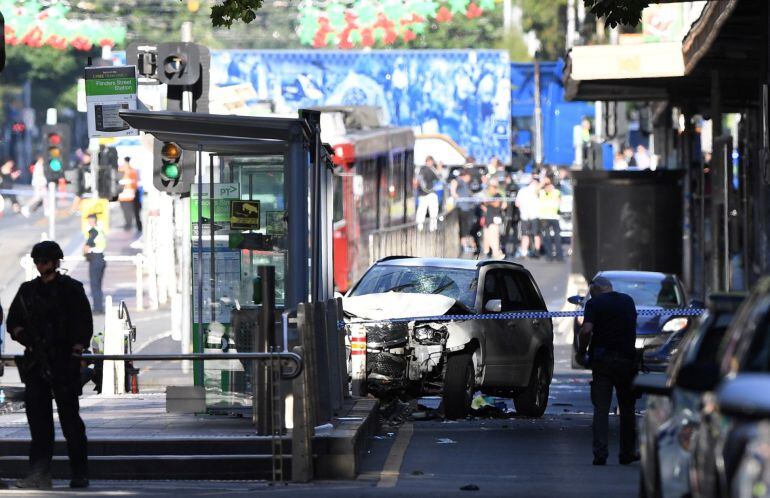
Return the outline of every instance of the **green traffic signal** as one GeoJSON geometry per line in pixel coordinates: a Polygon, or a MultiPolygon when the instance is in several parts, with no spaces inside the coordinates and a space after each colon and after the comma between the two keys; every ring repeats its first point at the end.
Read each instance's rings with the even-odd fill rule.
{"type": "Polygon", "coordinates": [[[62,162],[58,159],[54,159],[56,158],[50,160],[49,165],[50,170],[54,172],[60,172],[62,169],[62,162]]]}
{"type": "Polygon", "coordinates": [[[180,169],[178,163],[164,163],[162,167],[161,172],[162,176],[170,180],[175,180],[179,179],[180,175],[180,169]]]}

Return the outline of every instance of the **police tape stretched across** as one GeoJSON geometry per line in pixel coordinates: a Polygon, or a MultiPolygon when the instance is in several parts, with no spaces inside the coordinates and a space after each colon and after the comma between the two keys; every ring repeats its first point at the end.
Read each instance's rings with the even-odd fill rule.
{"type": "MultiPolygon", "coordinates": [[[[367,319],[361,320],[353,319],[346,323],[343,319],[337,323],[338,329],[343,329],[347,325],[358,325],[420,321],[421,322],[443,322],[473,320],[506,320],[517,319],[571,318],[583,316],[583,310],[567,311],[560,311],[525,310],[521,311],[479,314],[451,315],[445,315],[418,317],[402,317],[386,319],[367,319]]],[[[684,308],[644,309],[637,309],[637,315],[644,316],[670,315],[674,317],[699,316],[707,310],[702,308],[682,307],[684,308]]]]}

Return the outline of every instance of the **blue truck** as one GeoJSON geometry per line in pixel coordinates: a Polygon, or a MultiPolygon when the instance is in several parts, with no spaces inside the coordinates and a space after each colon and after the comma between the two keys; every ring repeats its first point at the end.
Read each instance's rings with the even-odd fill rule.
{"type": "MultiPolygon", "coordinates": [[[[539,63],[540,79],[540,95],[542,115],[543,163],[560,166],[570,166],[574,160],[573,137],[573,128],[581,122],[582,117],[594,118],[594,107],[592,103],[584,102],[565,102],[562,77],[564,65],[562,60],[539,63]]],[[[511,82],[512,164],[515,169],[530,169],[534,161],[535,72],[535,63],[510,63],[511,82]]]]}

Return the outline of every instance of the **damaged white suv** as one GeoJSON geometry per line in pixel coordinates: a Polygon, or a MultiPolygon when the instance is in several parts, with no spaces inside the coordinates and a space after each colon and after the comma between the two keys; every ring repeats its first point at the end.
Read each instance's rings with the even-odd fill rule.
{"type": "Polygon", "coordinates": [[[378,396],[399,391],[417,394],[442,394],[445,415],[450,418],[462,418],[468,413],[474,391],[479,390],[487,394],[512,397],[518,414],[539,417],[545,412],[553,370],[553,331],[551,319],[538,318],[489,318],[499,313],[546,310],[540,291],[530,273],[521,265],[504,261],[479,261],[456,259],[389,257],[375,263],[343,299],[348,335],[366,334],[366,370],[365,390],[378,396]],[[450,321],[430,321],[425,318],[445,315],[463,315],[450,321]],[[388,319],[412,317],[410,321],[388,321],[388,319]],[[378,323],[354,323],[363,320],[384,320],[378,323]]]}

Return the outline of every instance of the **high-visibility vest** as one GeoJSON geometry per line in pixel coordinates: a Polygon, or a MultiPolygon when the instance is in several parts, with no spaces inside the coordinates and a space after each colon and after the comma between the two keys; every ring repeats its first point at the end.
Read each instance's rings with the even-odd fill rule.
{"type": "Polygon", "coordinates": [[[94,239],[94,246],[90,250],[91,253],[96,253],[103,254],[106,248],[106,237],[102,229],[98,225],[91,228],[97,231],[97,235],[94,239]]]}
{"type": "Polygon", "coordinates": [[[559,220],[560,196],[560,192],[554,188],[554,189],[549,192],[544,189],[540,190],[538,199],[539,203],[539,208],[538,210],[540,219],[559,220]]]}

